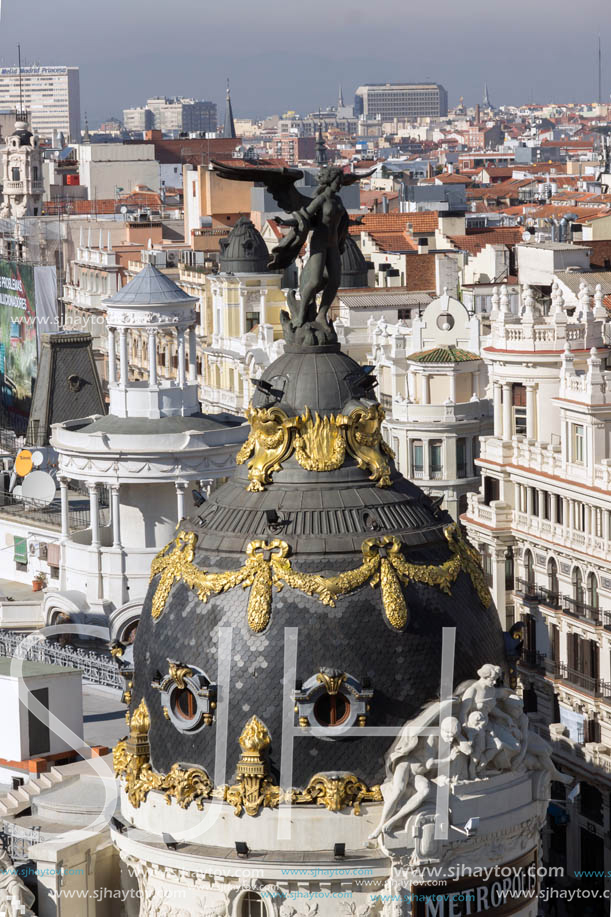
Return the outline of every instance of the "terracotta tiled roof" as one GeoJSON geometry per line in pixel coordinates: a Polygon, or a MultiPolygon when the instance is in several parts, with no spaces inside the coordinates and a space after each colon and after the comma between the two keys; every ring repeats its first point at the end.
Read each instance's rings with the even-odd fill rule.
{"type": "Polygon", "coordinates": [[[396,232],[370,232],[369,234],[380,249],[387,252],[395,252],[416,251],[418,246],[411,236],[406,233],[396,232]]]}
{"type": "Polygon", "coordinates": [[[351,234],[358,235],[363,231],[370,233],[393,233],[410,231],[414,234],[432,232],[438,227],[438,213],[434,211],[403,213],[396,212],[386,213],[366,213],[361,216],[361,222],[357,225],[351,225],[349,230],[351,234]]]}
{"type": "Polygon", "coordinates": [[[524,231],[522,227],[494,227],[463,235],[449,236],[450,241],[460,250],[467,251],[472,254],[477,254],[487,245],[507,245],[512,246],[519,242],[524,231]]]}
{"type": "Polygon", "coordinates": [[[434,348],[409,355],[407,359],[411,361],[422,363],[442,363],[446,364],[467,362],[480,360],[480,358],[477,354],[458,348],[453,345],[434,348]]]}

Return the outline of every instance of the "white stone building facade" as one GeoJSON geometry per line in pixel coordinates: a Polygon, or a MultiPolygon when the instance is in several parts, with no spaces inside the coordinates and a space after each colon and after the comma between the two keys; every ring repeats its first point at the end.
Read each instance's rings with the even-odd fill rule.
{"type": "Polygon", "coordinates": [[[482,474],[481,492],[470,495],[468,509],[462,520],[473,543],[482,554],[486,574],[505,630],[516,621],[523,621],[524,650],[520,668],[526,708],[535,724],[546,734],[550,723],[557,765],[581,781],[579,797],[571,803],[562,796],[555,803],[559,819],[549,819],[548,852],[570,872],[580,868],[610,868],[611,853],[606,839],[610,831],[609,792],[611,785],[611,530],[611,414],[611,376],[606,367],[609,354],[607,313],[598,287],[593,299],[585,285],[581,288],[578,308],[569,318],[558,283],[553,285],[548,315],[542,315],[527,287],[523,292],[520,317],[497,305],[491,316],[491,334],[481,351],[490,373],[494,408],[494,434],[482,439],[479,463],[482,474]]]}

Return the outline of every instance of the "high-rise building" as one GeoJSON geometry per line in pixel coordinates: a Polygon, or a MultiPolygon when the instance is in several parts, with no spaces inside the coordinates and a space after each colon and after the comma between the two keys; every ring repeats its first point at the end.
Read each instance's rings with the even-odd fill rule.
{"type": "Polygon", "coordinates": [[[138,107],[124,110],[123,111],[123,120],[124,126],[127,131],[142,131],[151,130],[154,125],[154,116],[152,111],[146,107],[138,107]]]}
{"type": "Polygon", "coordinates": [[[355,96],[355,114],[362,114],[369,118],[379,117],[383,120],[391,120],[397,118],[412,120],[423,117],[444,117],[448,110],[447,91],[442,85],[431,83],[387,83],[362,85],[357,88],[355,96]]]}
{"type": "Polygon", "coordinates": [[[51,138],[54,130],[61,132],[75,142],[80,140],[80,88],[78,67],[58,66],[30,66],[21,68],[21,75],[18,67],[0,67],[0,110],[24,110],[28,112],[32,131],[44,138],[51,138]]]}
{"type": "Polygon", "coordinates": [[[171,99],[163,97],[155,97],[147,100],[146,106],[153,114],[153,128],[159,130],[167,132],[175,130],[183,132],[203,132],[208,133],[216,131],[217,125],[217,107],[215,103],[208,101],[181,98],[171,99]]]}

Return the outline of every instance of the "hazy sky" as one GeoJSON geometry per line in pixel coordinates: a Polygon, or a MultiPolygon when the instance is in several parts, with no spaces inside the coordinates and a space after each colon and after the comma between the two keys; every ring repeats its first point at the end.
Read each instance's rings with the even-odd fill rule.
{"type": "Polygon", "coordinates": [[[81,101],[92,125],[156,94],[193,96],[217,101],[222,120],[225,79],[230,77],[235,116],[261,116],[291,108],[304,113],[335,102],[340,81],[348,102],[359,83],[404,80],[431,80],[446,85],[451,106],[463,95],[467,104],[481,100],[486,80],[493,103],[593,100],[597,92],[597,37],[601,37],[603,53],[603,98],[608,101],[611,90],[611,3],[607,0],[581,0],[577,5],[555,0],[515,0],[503,3],[488,0],[436,0],[432,2],[405,0],[175,0],[0,0],[0,64],[16,64],[16,43],[21,43],[24,62],[78,65],[81,69],[81,101]]]}

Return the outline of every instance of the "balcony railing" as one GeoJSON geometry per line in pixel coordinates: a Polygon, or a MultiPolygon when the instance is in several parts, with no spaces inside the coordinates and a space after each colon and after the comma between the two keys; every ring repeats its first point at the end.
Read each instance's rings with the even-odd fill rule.
{"type": "Polygon", "coordinates": [[[556,662],[546,658],[545,665],[546,673],[552,677],[557,678],[593,696],[611,699],[611,684],[572,668],[561,662],[556,662]]]}
{"type": "Polygon", "coordinates": [[[539,591],[541,603],[552,609],[561,609],[561,598],[559,592],[548,589],[544,587],[537,587],[538,593],[539,591]]]}
{"type": "Polygon", "coordinates": [[[533,580],[525,580],[521,578],[515,578],[515,587],[514,591],[525,598],[534,601],[538,601],[540,598],[539,590],[533,580]]]}
{"type": "Polygon", "coordinates": [[[600,625],[602,616],[600,608],[588,604],[582,601],[566,596],[562,596],[562,604],[564,612],[574,617],[588,621],[594,624],[600,625]]]}
{"type": "Polygon", "coordinates": [[[531,668],[545,668],[546,656],[542,653],[535,650],[524,649],[519,661],[521,665],[531,668]]]}

